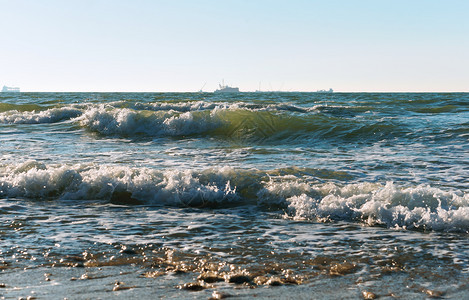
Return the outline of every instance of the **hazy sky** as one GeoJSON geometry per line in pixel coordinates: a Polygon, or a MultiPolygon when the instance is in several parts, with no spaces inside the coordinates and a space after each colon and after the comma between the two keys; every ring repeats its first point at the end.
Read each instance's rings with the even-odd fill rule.
{"type": "Polygon", "coordinates": [[[206,83],[204,91],[213,91],[221,80],[244,91],[257,89],[260,81],[262,90],[309,91],[332,88],[337,91],[469,91],[469,1],[465,0],[330,0],[316,1],[286,0],[282,1],[266,0],[233,1],[229,0],[164,0],[0,0],[0,85],[18,86],[24,91],[197,91],[206,83]]]}

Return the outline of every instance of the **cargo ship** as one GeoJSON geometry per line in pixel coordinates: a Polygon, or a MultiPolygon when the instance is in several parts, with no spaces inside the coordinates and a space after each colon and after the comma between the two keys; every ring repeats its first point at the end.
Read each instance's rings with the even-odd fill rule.
{"type": "Polygon", "coordinates": [[[1,92],[6,93],[4,92],[9,93],[18,93],[20,92],[20,88],[16,87],[13,87],[3,86],[3,88],[1,92]]]}

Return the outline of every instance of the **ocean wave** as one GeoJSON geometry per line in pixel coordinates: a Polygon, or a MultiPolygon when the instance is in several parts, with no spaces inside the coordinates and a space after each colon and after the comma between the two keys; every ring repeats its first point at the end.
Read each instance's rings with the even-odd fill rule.
{"type": "Polygon", "coordinates": [[[255,111],[285,111],[305,113],[309,111],[308,108],[304,108],[286,103],[258,103],[236,102],[217,102],[195,101],[171,102],[155,102],[151,103],[137,102],[128,102],[122,101],[109,104],[117,108],[127,108],[135,110],[162,111],[192,112],[199,111],[212,110],[229,109],[233,110],[238,109],[245,109],[255,111]]]}
{"type": "Polygon", "coordinates": [[[224,167],[201,170],[179,170],[175,169],[161,170],[146,168],[131,168],[120,166],[74,165],[46,165],[33,160],[17,165],[0,166],[0,197],[5,198],[83,200],[98,200],[127,205],[137,204],[224,208],[240,205],[252,205],[285,211],[286,217],[298,220],[308,220],[324,222],[335,221],[358,222],[369,225],[378,225],[402,229],[469,232],[469,194],[459,190],[444,190],[426,185],[407,187],[397,185],[391,182],[383,183],[358,182],[350,183],[332,180],[320,180],[319,176],[325,172],[321,170],[314,171],[291,168],[267,171],[252,169],[236,169],[224,167]]]}
{"type": "MultiPolygon", "coordinates": [[[[6,111],[0,112],[0,124],[40,124],[56,123],[70,120],[73,125],[77,124],[86,129],[104,136],[122,137],[129,138],[146,136],[151,137],[182,137],[194,135],[238,142],[265,142],[326,141],[354,142],[365,143],[397,138],[412,139],[444,139],[465,138],[465,134],[452,134],[451,130],[455,130],[460,127],[451,126],[447,135],[443,125],[436,127],[433,132],[419,124],[423,123],[416,117],[403,120],[402,118],[374,115],[370,106],[364,105],[341,105],[313,104],[307,107],[299,106],[288,103],[266,103],[189,101],[169,102],[149,102],[115,101],[104,104],[95,103],[56,104],[56,107],[50,108],[27,105],[5,104],[1,107],[6,111]]],[[[464,131],[464,123],[460,130],[464,131]]]]}
{"type": "Polygon", "coordinates": [[[0,169],[0,193],[1,197],[35,199],[95,200],[103,200],[125,204],[139,203],[184,206],[201,206],[228,202],[241,199],[235,187],[230,184],[229,176],[230,170],[221,168],[215,171],[208,170],[204,172],[168,170],[162,172],[157,170],[144,168],[134,169],[120,166],[68,165],[49,166],[35,161],[29,161],[16,166],[5,166],[0,169]]]}
{"type": "Polygon", "coordinates": [[[82,126],[96,132],[106,135],[113,135],[132,136],[136,134],[144,134],[152,136],[173,136],[186,135],[205,132],[214,128],[220,126],[220,120],[214,117],[212,113],[202,112],[194,113],[188,112],[182,113],[178,113],[174,111],[163,111],[159,112],[147,111],[137,111],[127,108],[116,108],[103,105],[88,109],[83,115],[76,119],[82,126]]]}
{"type": "Polygon", "coordinates": [[[32,110],[34,111],[25,111],[11,110],[0,113],[0,123],[7,124],[32,124],[55,123],[60,122],[65,120],[69,120],[77,117],[82,114],[82,110],[78,108],[72,107],[61,107],[57,108],[53,108],[40,111],[32,110]]]}
{"type": "Polygon", "coordinates": [[[26,111],[43,110],[44,108],[39,105],[35,104],[20,104],[4,103],[0,103],[0,112],[4,112],[13,110],[16,111],[21,112],[26,111]]]}
{"type": "Polygon", "coordinates": [[[410,109],[409,110],[417,113],[430,114],[446,113],[450,113],[454,112],[455,113],[459,112],[463,110],[463,107],[462,107],[455,105],[448,104],[448,105],[437,106],[431,107],[418,107],[410,109]]]}
{"type": "Polygon", "coordinates": [[[270,141],[304,139],[338,139],[367,141],[391,138],[405,133],[406,129],[390,120],[369,120],[347,119],[330,116],[319,113],[305,113],[299,114],[275,110],[255,110],[236,107],[223,108],[217,107],[213,109],[182,112],[172,110],[166,111],[136,110],[105,105],[100,105],[88,109],[79,117],[74,119],[83,127],[103,135],[131,137],[136,135],[159,136],[176,136],[201,135],[236,141],[270,141]]]}
{"type": "Polygon", "coordinates": [[[111,103],[111,105],[117,108],[126,108],[136,110],[161,111],[167,111],[188,112],[193,111],[212,110],[216,108],[225,108],[230,106],[229,104],[200,101],[169,102],[152,102],[154,103],[137,102],[131,103],[123,101],[124,102],[119,102],[111,103]]]}
{"type": "Polygon", "coordinates": [[[309,191],[286,198],[288,205],[288,216],[298,219],[305,219],[321,221],[336,220],[358,221],[370,225],[382,225],[392,228],[463,232],[469,233],[469,194],[460,192],[446,191],[428,186],[422,185],[414,187],[400,187],[389,181],[384,185],[372,183],[364,183],[341,186],[330,184],[324,185],[312,193],[309,191]]]}

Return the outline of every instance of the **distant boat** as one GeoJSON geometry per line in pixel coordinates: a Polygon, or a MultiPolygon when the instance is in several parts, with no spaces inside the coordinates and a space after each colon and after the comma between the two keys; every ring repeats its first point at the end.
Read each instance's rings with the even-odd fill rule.
{"type": "Polygon", "coordinates": [[[331,88],[328,90],[318,90],[315,92],[320,93],[333,93],[333,89],[331,88]]]}
{"type": "Polygon", "coordinates": [[[2,92],[4,93],[8,93],[12,92],[14,93],[18,93],[20,92],[20,88],[16,87],[11,87],[3,86],[2,92]]]}
{"type": "Polygon", "coordinates": [[[239,93],[239,88],[237,87],[229,87],[228,85],[224,85],[224,80],[222,84],[219,84],[219,89],[215,90],[214,93],[239,93]]]}
{"type": "Polygon", "coordinates": [[[203,88],[205,87],[206,83],[207,82],[205,82],[201,89],[197,92],[199,93],[203,93],[203,88]]]}
{"type": "Polygon", "coordinates": [[[261,82],[259,82],[259,89],[254,92],[262,92],[261,87],[261,82]]]}
{"type": "Polygon", "coordinates": [[[279,93],[286,92],[282,90],[283,84],[283,82],[281,87],[280,90],[273,90],[271,85],[270,84],[269,82],[270,88],[270,90],[268,90],[262,91],[261,88],[261,82],[259,82],[259,89],[254,91],[257,93],[261,92],[266,93],[279,93]]]}

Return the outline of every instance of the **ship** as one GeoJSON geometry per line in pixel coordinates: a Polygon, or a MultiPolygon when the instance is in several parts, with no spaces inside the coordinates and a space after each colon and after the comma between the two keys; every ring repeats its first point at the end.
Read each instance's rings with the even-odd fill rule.
{"type": "Polygon", "coordinates": [[[331,88],[328,90],[317,90],[316,93],[333,93],[333,89],[331,88]]]}
{"type": "Polygon", "coordinates": [[[16,87],[13,87],[3,86],[2,92],[5,93],[18,93],[20,92],[20,88],[16,87]]]}
{"type": "Polygon", "coordinates": [[[219,84],[219,89],[215,90],[214,93],[238,93],[240,92],[238,87],[231,87],[227,85],[224,85],[224,80],[222,84],[219,84]]]}

